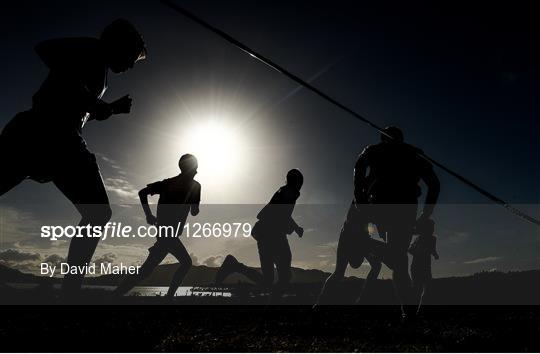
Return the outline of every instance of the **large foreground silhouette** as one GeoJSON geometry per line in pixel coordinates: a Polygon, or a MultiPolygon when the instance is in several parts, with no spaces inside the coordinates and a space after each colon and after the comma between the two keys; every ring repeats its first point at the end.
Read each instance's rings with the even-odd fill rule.
{"type": "Polygon", "coordinates": [[[321,301],[333,282],[342,279],[348,264],[357,268],[366,257],[373,267],[367,278],[367,286],[377,277],[380,262],[384,261],[391,269],[396,295],[402,307],[403,317],[414,317],[418,310],[418,306],[431,275],[430,269],[426,269],[430,264],[431,251],[426,253],[424,244],[432,239],[433,227],[429,221],[438,198],[440,187],[440,183],[430,163],[419,156],[421,151],[416,148],[404,143],[403,134],[399,128],[391,126],[384,129],[380,143],[366,147],[357,160],[354,173],[354,200],[349,211],[339,239],[336,265],[336,269],[324,285],[321,296],[321,301]],[[414,274],[416,280],[414,290],[408,267],[408,251],[416,228],[420,230],[422,246],[415,248],[414,274]],[[428,189],[422,213],[417,220],[418,198],[421,194],[419,181],[424,181],[428,189]],[[386,245],[371,239],[366,230],[369,223],[375,224],[381,237],[386,240],[386,245]]]}
{"type": "MultiPolygon", "coordinates": [[[[95,155],[89,151],[81,134],[85,123],[90,120],[104,120],[115,114],[129,113],[131,108],[131,97],[125,96],[111,103],[107,103],[101,99],[107,87],[107,72],[120,73],[132,68],[136,61],[145,57],[146,51],[142,38],[132,24],[120,18],[107,26],[99,38],[64,38],[45,41],[36,46],[36,52],[49,69],[49,74],[33,98],[31,109],[16,115],[4,128],[0,137],[0,159],[3,167],[0,176],[0,196],[27,178],[43,183],[52,181],[64,195],[74,204],[81,216],[80,225],[104,226],[111,218],[111,210],[95,155]]],[[[72,266],[81,266],[90,261],[100,238],[86,236],[81,238],[73,238],[70,244],[67,262],[72,266]]],[[[66,294],[72,294],[80,289],[84,274],[67,274],[62,286],[66,294]]]]}
{"type": "Polygon", "coordinates": [[[359,157],[355,166],[354,182],[355,186],[355,201],[365,201],[376,206],[374,217],[375,224],[386,232],[389,256],[392,264],[392,276],[397,296],[402,306],[403,314],[407,316],[414,316],[417,310],[408,268],[408,258],[407,254],[416,225],[424,222],[431,217],[439,194],[440,184],[431,164],[426,160],[420,157],[421,150],[405,143],[402,132],[398,127],[387,127],[381,135],[381,143],[366,147],[359,157]],[[422,194],[418,183],[422,180],[427,185],[427,191],[424,206],[420,216],[417,220],[418,197],[422,194]]]}

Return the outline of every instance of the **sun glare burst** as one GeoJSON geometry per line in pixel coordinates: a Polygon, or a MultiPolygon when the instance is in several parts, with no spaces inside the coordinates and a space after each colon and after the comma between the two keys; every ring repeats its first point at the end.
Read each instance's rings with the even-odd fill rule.
{"type": "Polygon", "coordinates": [[[192,127],[183,132],[182,147],[182,152],[194,154],[197,158],[199,163],[199,176],[219,178],[230,177],[239,169],[245,159],[245,149],[242,149],[242,138],[238,131],[223,121],[215,119],[210,119],[196,124],[192,127]]]}

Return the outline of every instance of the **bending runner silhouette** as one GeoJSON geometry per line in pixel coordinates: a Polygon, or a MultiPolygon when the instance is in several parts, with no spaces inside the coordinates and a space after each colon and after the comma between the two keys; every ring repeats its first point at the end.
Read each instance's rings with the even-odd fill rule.
{"type": "MultiPolygon", "coordinates": [[[[0,158],[3,168],[0,177],[0,195],[6,193],[25,179],[29,178],[41,183],[52,182],[74,205],[82,216],[79,225],[103,226],[110,220],[111,210],[95,155],[88,150],[81,131],[88,120],[103,121],[116,114],[130,113],[132,99],[127,95],[111,103],[107,103],[101,99],[107,87],[108,72],[121,73],[131,69],[137,61],[145,58],[146,50],[142,37],[131,23],[123,19],[118,19],[106,27],[99,38],[64,38],[48,40],[37,45],[34,50],[49,69],[49,74],[33,97],[31,109],[17,114],[4,128],[0,136],[0,158]]],[[[72,238],[66,262],[71,266],[81,266],[90,261],[100,238],[87,234],[83,238],[72,238]]],[[[75,294],[81,286],[85,274],[67,274],[61,286],[64,294],[75,294]]]]}
{"type": "Polygon", "coordinates": [[[300,190],[303,184],[303,176],[299,170],[293,169],[286,174],[286,185],[281,187],[273,196],[268,204],[257,215],[258,220],[252,231],[252,236],[257,240],[257,244],[261,266],[260,272],[239,262],[233,255],[227,255],[216,276],[215,284],[220,285],[231,273],[238,273],[242,274],[264,289],[272,289],[272,296],[280,296],[289,284],[291,277],[291,265],[292,257],[287,235],[295,232],[299,237],[303,236],[304,230],[295,221],[292,216],[296,201],[300,195],[300,190]],[[274,264],[278,275],[278,280],[274,287],[274,264]]]}
{"type": "Polygon", "coordinates": [[[361,303],[377,278],[381,270],[383,261],[388,264],[387,248],[384,242],[372,239],[368,231],[368,227],[370,222],[370,213],[369,206],[353,201],[350,206],[344,223],[341,230],[337,247],[336,266],[334,271],[326,280],[315,305],[333,304],[333,301],[338,300],[339,294],[334,292],[336,284],[343,280],[348,265],[355,269],[359,268],[365,259],[370,264],[370,270],[367,276],[357,303],[361,303]]]}
{"type": "Polygon", "coordinates": [[[385,231],[388,247],[388,259],[392,266],[392,276],[396,294],[402,307],[402,314],[404,319],[414,317],[417,309],[412,291],[411,279],[408,270],[408,251],[416,224],[421,225],[430,218],[439,195],[440,187],[440,182],[430,163],[419,156],[422,152],[414,147],[404,143],[403,134],[399,128],[391,126],[384,128],[380,143],[366,147],[359,157],[355,167],[355,200],[365,200],[374,205],[374,213],[372,217],[377,227],[385,231]],[[418,183],[422,180],[427,185],[427,192],[423,210],[417,220],[418,198],[422,193],[418,183]]]}
{"type": "Polygon", "coordinates": [[[184,154],[179,161],[180,174],[171,178],[149,184],[138,193],[149,225],[157,226],[160,232],[155,243],[149,250],[149,255],[139,270],[138,274],[128,275],[115,290],[115,295],[121,296],[133,288],[137,283],[150,275],[170,252],[179,262],[179,267],[175,273],[166,296],[170,299],[174,297],[177,290],[192,265],[192,260],[185,247],[178,237],[183,231],[189,213],[194,216],[198,215],[200,201],[201,185],[193,179],[197,172],[198,162],[194,155],[184,154]],[[148,203],[148,195],[155,195],[160,194],[157,209],[157,218],[153,215],[148,203]]]}

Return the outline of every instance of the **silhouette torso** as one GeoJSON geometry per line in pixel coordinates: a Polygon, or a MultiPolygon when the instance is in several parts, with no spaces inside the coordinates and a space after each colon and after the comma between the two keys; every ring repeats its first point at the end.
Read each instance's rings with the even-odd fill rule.
{"type": "Polygon", "coordinates": [[[285,236],[293,232],[293,225],[292,214],[294,210],[295,204],[300,195],[299,191],[285,185],[278,190],[273,196],[270,201],[259,213],[257,217],[264,225],[265,230],[268,234],[285,236]]]}
{"type": "Polygon", "coordinates": [[[187,219],[190,209],[190,205],[199,204],[201,187],[199,183],[191,178],[180,174],[180,175],[157,182],[148,185],[149,191],[151,195],[160,194],[157,209],[157,219],[159,225],[166,225],[177,226],[179,222],[184,224],[187,219]]]}
{"type": "Polygon", "coordinates": [[[427,169],[432,169],[431,164],[417,155],[422,151],[405,143],[383,143],[385,142],[374,145],[370,145],[363,151],[359,157],[359,161],[364,160],[369,167],[369,173],[367,177],[368,185],[367,194],[372,202],[379,204],[389,204],[416,203],[417,199],[420,194],[419,182],[427,169]]]}
{"type": "Polygon", "coordinates": [[[36,52],[50,70],[48,76],[33,97],[33,110],[39,114],[38,120],[46,120],[35,123],[63,133],[73,133],[80,134],[83,127],[89,117],[88,110],[96,101],[102,97],[106,89],[108,68],[103,48],[99,39],[93,38],[62,38],[42,42],[36,46],[36,52]]]}

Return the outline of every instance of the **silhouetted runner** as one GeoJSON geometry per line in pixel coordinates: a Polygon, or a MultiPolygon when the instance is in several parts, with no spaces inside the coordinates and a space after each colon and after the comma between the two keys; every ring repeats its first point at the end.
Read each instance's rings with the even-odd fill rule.
{"type": "MultiPolygon", "coordinates": [[[[35,47],[36,52],[49,69],[49,74],[33,98],[31,109],[16,115],[4,128],[0,137],[0,159],[2,166],[0,177],[0,196],[28,178],[41,182],[53,182],[62,193],[74,204],[81,216],[80,225],[104,226],[112,215],[108,198],[95,156],[89,151],[81,134],[85,123],[90,120],[104,120],[115,114],[129,113],[131,108],[131,97],[125,96],[111,103],[107,103],[101,99],[107,87],[108,70],[118,74],[132,68],[137,61],[145,57],[146,51],[142,37],[130,22],[120,19],[107,26],[99,38],[64,38],[45,41],[35,47]]],[[[81,266],[90,261],[100,238],[84,237],[71,239],[67,261],[72,266],[81,266]]],[[[70,274],[65,276],[62,288],[65,294],[70,294],[80,289],[85,274],[70,274]]]]}
{"type": "Polygon", "coordinates": [[[375,224],[386,232],[386,237],[388,245],[389,259],[392,264],[394,285],[397,296],[402,306],[402,311],[404,318],[413,317],[416,312],[408,268],[408,258],[407,251],[409,247],[415,226],[430,218],[438,198],[440,187],[439,179],[434,172],[431,164],[426,160],[418,156],[419,149],[404,143],[403,134],[399,128],[390,126],[384,129],[385,133],[390,135],[393,140],[381,133],[381,142],[377,144],[366,147],[359,157],[355,167],[355,200],[365,200],[376,206],[373,218],[375,224]],[[417,221],[418,198],[422,192],[418,184],[422,179],[428,188],[422,213],[417,221]]]}
{"type": "Polygon", "coordinates": [[[177,176],[150,184],[138,192],[146,217],[147,223],[157,227],[162,233],[158,235],[156,242],[149,250],[149,255],[139,270],[139,274],[128,275],[115,290],[115,295],[123,295],[133,288],[137,283],[150,275],[170,252],[179,262],[179,266],[173,277],[171,284],[167,293],[167,298],[172,298],[192,265],[192,260],[185,247],[178,237],[182,232],[189,213],[195,217],[199,212],[201,185],[193,179],[197,172],[198,164],[194,155],[186,154],[180,158],[179,163],[181,173],[177,176]],[[160,195],[157,207],[157,218],[153,215],[148,203],[148,195],[156,195],[160,195]]]}
{"type": "Polygon", "coordinates": [[[287,235],[296,232],[298,236],[302,237],[304,230],[295,221],[292,216],[296,201],[300,195],[300,190],[303,183],[303,176],[299,170],[293,169],[286,174],[286,185],[281,187],[273,196],[268,204],[257,215],[258,220],[252,231],[252,235],[257,241],[262,274],[258,271],[241,263],[231,254],[226,257],[216,276],[216,284],[220,284],[231,274],[236,272],[242,274],[265,289],[272,289],[272,294],[278,297],[289,284],[291,277],[291,263],[292,257],[287,235]],[[279,278],[274,287],[274,264],[279,278]]]}
{"type": "Polygon", "coordinates": [[[368,226],[371,221],[370,206],[365,204],[356,204],[354,200],[350,206],[344,223],[341,230],[338,242],[335,271],[326,279],[315,305],[331,305],[338,299],[340,294],[333,291],[337,282],[343,280],[348,265],[355,269],[359,268],[362,264],[364,260],[367,260],[371,268],[367,276],[360,295],[357,302],[361,303],[366,294],[372,287],[380,272],[383,260],[387,262],[387,246],[384,242],[372,239],[368,231],[368,226]]]}
{"type": "Polygon", "coordinates": [[[416,236],[408,250],[412,257],[411,268],[410,266],[413,289],[413,294],[415,302],[418,306],[417,312],[419,312],[432,278],[431,263],[431,259],[432,255],[436,259],[440,259],[436,247],[436,238],[434,234],[434,229],[435,225],[433,219],[425,219],[425,220],[417,224],[415,230],[416,236]]]}

